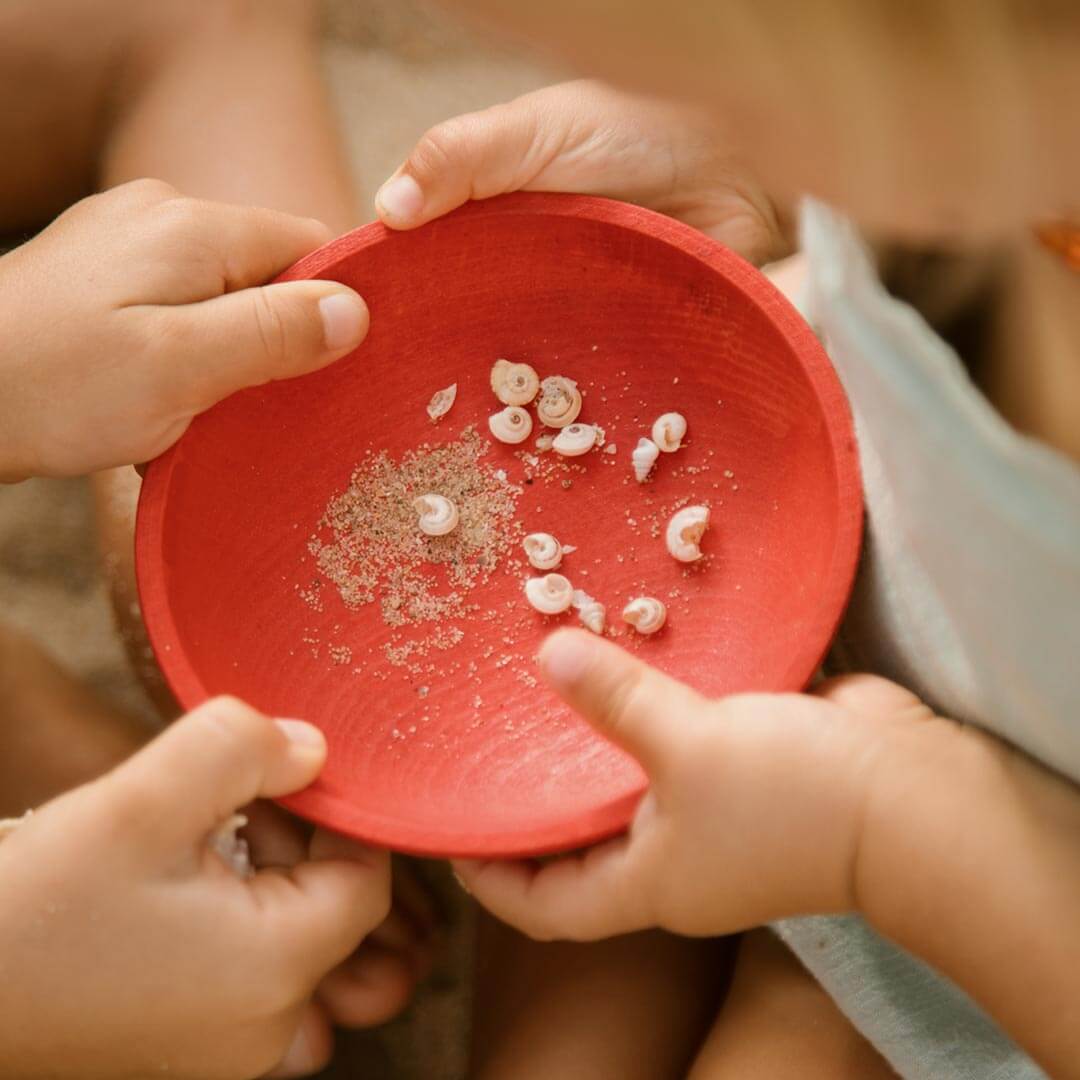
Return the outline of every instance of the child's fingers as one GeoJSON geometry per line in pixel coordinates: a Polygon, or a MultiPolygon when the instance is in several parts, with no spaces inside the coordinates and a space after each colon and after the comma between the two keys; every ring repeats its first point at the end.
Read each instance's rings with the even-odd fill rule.
{"type": "MultiPolygon", "coordinates": [[[[481,199],[522,188],[546,166],[545,148],[557,144],[557,131],[546,130],[541,140],[537,111],[530,96],[509,103],[446,121],[429,130],[418,142],[406,161],[376,194],[375,207],[380,218],[392,228],[405,229],[419,226],[473,199],[481,199]]],[[[557,113],[547,117],[548,127],[558,128],[561,121],[557,113]]]]}
{"type": "Polygon", "coordinates": [[[465,888],[491,913],[536,940],[591,940],[637,931],[656,923],[648,908],[649,887],[638,872],[631,850],[632,839],[624,836],[549,863],[454,861],[454,869],[465,888]]]}
{"type": "Polygon", "coordinates": [[[175,213],[184,228],[184,222],[216,255],[224,291],[230,292],[263,284],[275,277],[305,255],[331,240],[333,235],[329,227],[316,219],[299,217],[267,208],[243,206],[180,197],[175,213]]]}
{"type": "Polygon", "coordinates": [[[389,854],[340,837],[319,833],[313,841],[310,858],[285,874],[273,870],[260,873],[251,881],[263,910],[273,913],[276,927],[280,929],[282,944],[311,977],[313,986],[325,973],[343,961],[389,913],[391,903],[389,854]]]}
{"type": "Polygon", "coordinates": [[[679,734],[678,727],[681,718],[704,705],[703,699],[687,686],[666,676],[612,644],[582,630],[562,630],[554,633],[544,642],[539,655],[540,667],[547,681],[602,734],[637,758],[651,776],[660,770],[679,734]]]}
{"type": "Polygon", "coordinates": [[[172,838],[184,843],[199,842],[239,807],[259,797],[276,797],[296,791],[310,783],[320,771],[326,756],[326,741],[317,728],[298,720],[273,720],[234,698],[214,698],[176,722],[150,744],[98,783],[119,820],[143,827],[157,847],[172,838]]]}
{"type": "Polygon", "coordinates": [[[168,375],[174,382],[174,394],[167,399],[182,402],[193,411],[202,411],[236,390],[274,380],[290,378],[322,367],[355,349],[367,334],[370,314],[362,298],[344,285],[321,281],[298,281],[251,288],[198,303],[156,310],[175,359],[168,375]]]}

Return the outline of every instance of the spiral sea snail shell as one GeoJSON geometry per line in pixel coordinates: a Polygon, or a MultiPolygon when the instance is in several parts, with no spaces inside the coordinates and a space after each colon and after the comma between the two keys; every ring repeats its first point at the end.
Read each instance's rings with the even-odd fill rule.
{"type": "Polygon", "coordinates": [[[551,428],[562,428],[573,423],[579,414],[582,406],[582,396],[575,381],[563,376],[549,376],[540,383],[540,396],[537,406],[537,414],[541,423],[551,428]]]}
{"type": "Polygon", "coordinates": [[[699,543],[709,523],[710,510],[705,506],[690,506],[677,511],[670,520],[667,527],[665,537],[667,549],[674,558],[682,562],[693,562],[701,558],[702,554],[699,543]]]}
{"type": "Polygon", "coordinates": [[[662,628],[666,620],[666,607],[661,601],[653,597],[639,597],[630,601],[623,610],[622,615],[623,619],[640,633],[646,635],[654,633],[662,628]]]}
{"type": "Polygon", "coordinates": [[[543,576],[528,579],[525,584],[526,598],[533,608],[544,614],[551,615],[566,611],[571,605],[574,590],[568,578],[556,573],[550,573],[543,576]]]}
{"type": "Polygon", "coordinates": [[[489,428],[493,436],[503,443],[514,444],[523,442],[531,434],[533,423],[530,414],[523,408],[519,406],[508,406],[499,412],[489,417],[489,428]]]}
{"type": "Polygon", "coordinates": [[[658,458],[660,451],[658,446],[650,438],[639,438],[638,443],[631,456],[635,477],[638,483],[644,483],[658,458]]]}
{"type": "Polygon", "coordinates": [[[418,524],[421,531],[430,536],[440,536],[448,534],[455,529],[459,521],[459,513],[454,503],[444,496],[429,493],[414,499],[413,506],[419,516],[418,524]]]}
{"type": "Polygon", "coordinates": [[[522,363],[512,363],[504,359],[498,359],[492,369],[490,379],[491,387],[497,398],[506,405],[525,405],[531,402],[536,396],[540,386],[539,378],[536,372],[530,365],[522,363]]]}
{"type": "Polygon", "coordinates": [[[572,605],[577,612],[581,622],[588,629],[597,634],[603,634],[606,616],[606,607],[582,590],[578,589],[572,593],[572,605]]]}
{"type": "Polygon", "coordinates": [[[563,545],[552,535],[547,533],[535,533],[525,536],[523,543],[523,547],[529,562],[534,568],[542,570],[554,570],[560,565],[564,551],[563,545]]]}
{"type": "Polygon", "coordinates": [[[687,431],[687,421],[683,415],[675,412],[662,414],[654,423],[651,434],[652,440],[661,451],[668,453],[677,451],[681,446],[687,431]]]}
{"type": "Polygon", "coordinates": [[[555,438],[553,442],[553,449],[562,456],[572,457],[583,455],[593,448],[599,438],[599,432],[595,425],[574,423],[564,427],[555,438]]]}

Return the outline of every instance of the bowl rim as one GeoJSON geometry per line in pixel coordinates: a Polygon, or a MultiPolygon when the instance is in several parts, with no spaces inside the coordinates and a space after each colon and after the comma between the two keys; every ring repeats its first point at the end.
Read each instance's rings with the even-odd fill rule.
{"type": "MultiPolygon", "coordinates": [[[[785,338],[818,399],[837,475],[836,538],[819,611],[773,692],[802,690],[818,670],[840,626],[855,579],[863,531],[863,503],[860,468],[853,416],[837,373],[812,329],[779,290],[751,264],[702,232],[642,207],[594,196],[541,193],[517,193],[469,203],[422,228],[437,228],[446,221],[507,215],[547,216],[584,219],[644,234],[707,265],[756,305],[785,338]]],[[[516,827],[477,835],[436,831],[393,816],[361,808],[315,784],[278,802],[315,823],[400,852],[427,856],[498,857],[533,856],[585,846],[617,834],[627,827],[645,786],[590,809],[534,828],[516,827]]],[[[138,593],[149,640],[169,688],[186,711],[211,697],[188,657],[168,604],[168,575],[163,556],[163,531],[173,472],[186,435],[149,465],[140,490],[135,529],[135,568],[138,593]]],[[[376,221],[340,236],[298,261],[274,280],[279,282],[331,276],[335,264],[396,237],[397,233],[376,221]]]]}

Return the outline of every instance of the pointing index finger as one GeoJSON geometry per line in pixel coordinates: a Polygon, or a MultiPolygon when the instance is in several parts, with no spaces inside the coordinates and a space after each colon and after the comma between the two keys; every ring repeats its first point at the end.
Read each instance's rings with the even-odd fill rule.
{"type": "Polygon", "coordinates": [[[695,691],[639,660],[617,646],[584,631],[565,630],[554,633],[545,642],[539,654],[541,670],[554,689],[599,732],[639,760],[651,777],[662,768],[686,718],[705,703],[695,691]]]}

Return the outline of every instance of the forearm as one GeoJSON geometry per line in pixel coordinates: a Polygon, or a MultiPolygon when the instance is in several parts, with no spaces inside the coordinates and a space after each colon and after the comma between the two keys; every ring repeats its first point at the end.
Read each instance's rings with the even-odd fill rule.
{"type": "Polygon", "coordinates": [[[140,16],[149,23],[128,65],[126,101],[108,136],[102,153],[101,178],[104,187],[145,175],[166,180],[186,194],[228,202],[265,206],[322,220],[335,231],[344,231],[358,223],[354,191],[341,134],[319,66],[316,9],[312,0],[233,0],[209,6],[173,4],[140,16]]]}
{"type": "Polygon", "coordinates": [[[877,930],[935,966],[968,992],[1056,1078],[1080,1077],[1080,794],[1075,787],[994,739],[942,719],[905,724],[905,733],[892,740],[868,805],[853,882],[859,907],[877,930]]]}

